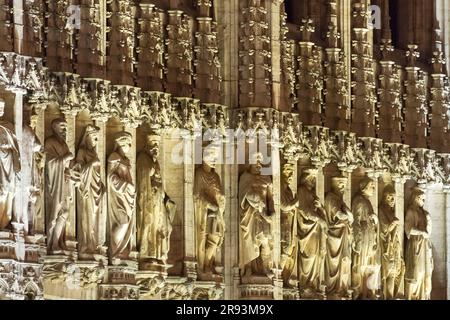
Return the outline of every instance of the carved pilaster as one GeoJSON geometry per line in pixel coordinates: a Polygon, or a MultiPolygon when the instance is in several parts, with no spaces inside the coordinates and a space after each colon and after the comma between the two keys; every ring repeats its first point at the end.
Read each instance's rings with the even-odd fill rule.
{"type": "Polygon", "coordinates": [[[43,53],[44,35],[44,24],[45,20],[44,11],[44,0],[32,0],[30,1],[24,1],[24,26],[23,33],[24,31],[23,48],[23,53],[26,55],[36,57],[42,57],[43,53]]]}
{"type": "Polygon", "coordinates": [[[165,42],[166,46],[166,55],[165,55],[167,70],[167,83],[166,87],[168,92],[178,96],[188,97],[192,97],[193,69],[193,46],[192,23],[191,18],[186,14],[178,10],[168,10],[169,20],[166,28],[168,37],[165,42]]]}
{"type": "Polygon", "coordinates": [[[13,0],[1,0],[0,3],[0,51],[13,51],[14,47],[14,21],[13,0]]]}
{"type": "Polygon", "coordinates": [[[204,102],[216,103],[220,103],[221,99],[221,83],[222,79],[221,70],[221,65],[218,54],[219,53],[217,39],[216,24],[211,17],[197,17],[197,31],[195,34],[196,44],[194,48],[195,54],[195,59],[194,63],[195,69],[195,83],[194,96],[204,102]]]}
{"type": "Polygon", "coordinates": [[[404,97],[405,102],[404,137],[404,143],[413,147],[426,148],[427,144],[428,124],[428,108],[426,102],[426,88],[424,76],[424,72],[420,68],[416,67],[416,60],[420,55],[417,49],[417,45],[408,45],[409,49],[406,53],[408,60],[408,65],[406,68],[406,74],[405,87],[406,91],[404,97]]]}
{"type": "Polygon", "coordinates": [[[322,62],[322,49],[311,42],[311,34],[316,30],[311,19],[303,19],[300,28],[302,39],[299,43],[299,55],[297,59],[299,64],[299,67],[297,72],[298,80],[297,93],[299,102],[297,105],[297,109],[300,115],[300,120],[307,125],[322,125],[322,108],[323,100],[322,93],[323,85],[322,62]]]}
{"type": "Polygon", "coordinates": [[[373,52],[369,37],[368,20],[368,8],[365,0],[353,0],[353,31],[354,39],[352,43],[352,131],[356,133],[360,136],[375,137],[376,120],[375,104],[377,100],[375,92],[375,77],[373,69],[373,52]]]}
{"type": "Polygon", "coordinates": [[[447,76],[443,73],[443,69],[445,62],[443,52],[438,50],[433,52],[432,64],[433,66],[433,73],[431,74],[430,97],[430,126],[429,147],[440,152],[447,152],[449,147],[448,147],[450,135],[449,128],[449,123],[450,95],[450,88],[447,76]]]}
{"type": "Polygon", "coordinates": [[[271,56],[270,35],[268,19],[268,11],[265,5],[266,0],[246,0],[244,1],[239,1],[241,11],[240,16],[240,37],[239,62],[240,80],[239,82],[240,94],[239,98],[241,107],[249,107],[253,106],[264,107],[270,107],[272,104],[271,71],[271,56]]]}
{"type": "Polygon", "coordinates": [[[137,73],[136,78],[137,85],[143,90],[147,90],[164,91],[165,62],[164,57],[165,48],[164,41],[164,13],[152,4],[141,4],[140,5],[138,24],[138,33],[137,37],[138,41],[136,49],[137,55],[137,73]]]}
{"type": "Polygon", "coordinates": [[[282,10],[281,19],[281,78],[280,109],[286,111],[292,111],[294,105],[297,101],[296,100],[297,93],[296,92],[296,65],[295,58],[296,50],[294,41],[287,38],[287,34],[289,31],[287,24],[287,14],[282,10]]]}
{"type": "Polygon", "coordinates": [[[45,25],[46,39],[45,48],[46,46],[46,61],[48,68],[55,71],[74,72],[75,48],[75,41],[76,25],[69,18],[69,7],[73,2],[70,0],[60,0],[56,1],[50,0],[45,0],[47,11],[45,15],[47,20],[45,25]]]}
{"type": "Polygon", "coordinates": [[[379,111],[377,128],[378,136],[387,142],[398,143],[402,141],[401,135],[403,118],[402,111],[403,104],[401,83],[400,76],[400,67],[393,61],[389,60],[390,56],[390,52],[394,50],[390,39],[383,39],[381,47],[383,59],[380,63],[380,70],[378,95],[379,99],[378,106],[379,111]]]}
{"type": "Polygon", "coordinates": [[[106,34],[108,28],[106,24],[106,0],[80,0],[80,28],[79,33],[77,36],[77,61],[76,70],[82,77],[105,77],[106,57],[106,34]]]}
{"type": "Polygon", "coordinates": [[[135,2],[130,0],[113,0],[108,2],[107,14],[108,22],[108,33],[107,42],[108,46],[107,69],[108,80],[116,84],[129,85],[134,85],[135,55],[135,19],[136,11],[135,2]]]}

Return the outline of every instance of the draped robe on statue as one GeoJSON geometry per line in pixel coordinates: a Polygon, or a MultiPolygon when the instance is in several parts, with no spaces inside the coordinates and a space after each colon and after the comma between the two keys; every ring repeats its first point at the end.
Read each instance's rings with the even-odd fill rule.
{"type": "Polygon", "coordinates": [[[16,138],[14,133],[12,124],[6,122],[0,121],[0,230],[8,227],[12,219],[13,215],[14,200],[16,187],[19,182],[16,175],[20,172],[20,160],[19,149],[16,138]]]}
{"type": "Polygon", "coordinates": [[[402,254],[401,235],[402,229],[399,223],[399,219],[395,215],[392,208],[384,203],[382,203],[379,208],[380,232],[381,245],[382,279],[383,295],[384,299],[394,299],[403,297],[403,283],[405,268],[402,254]]]}
{"type": "Polygon", "coordinates": [[[351,223],[344,218],[348,214],[344,211],[348,209],[340,196],[330,191],[325,198],[325,208],[327,215],[328,232],[327,245],[327,253],[325,263],[325,276],[328,293],[338,294],[346,296],[350,288],[351,274],[351,248],[352,234],[351,223]]]}
{"type": "MultiPolygon", "coordinates": [[[[244,172],[240,179],[239,188],[239,202],[241,211],[240,218],[240,231],[239,236],[240,240],[239,257],[239,265],[242,271],[248,263],[255,262],[256,258],[260,258],[267,263],[271,258],[271,253],[268,247],[273,247],[272,224],[272,217],[268,215],[274,213],[272,197],[272,181],[270,176],[260,175],[244,172]],[[260,249],[263,243],[267,245],[264,252],[260,249]]],[[[258,273],[263,273],[263,269],[261,265],[255,264],[252,269],[257,269],[258,273]]]]}
{"type": "Polygon", "coordinates": [[[208,248],[216,248],[223,239],[224,233],[224,220],[221,212],[223,204],[223,194],[220,177],[212,167],[210,172],[205,171],[202,167],[197,169],[195,173],[194,190],[194,196],[196,231],[196,241],[198,265],[201,271],[212,266],[206,266],[208,257],[206,255],[208,248]],[[208,216],[216,220],[219,229],[213,227],[214,222],[208,223],[208,216]],[[208,230],[208,225],[215,230],[208,230]]]}
{"type": "Polygon", "coordinates": [[[146,152],[142,152],[139,156],[137,162],[138,196],[139,219],[138,228],[138,242],[140,245],[140,256],[143,258],[151,258],[163,261],[167,260],[170,247],[170,237],[172,230],[172,225],[176,210],[176,206],[170,199],[163,189],[162,181],[159,163],[153,160],[153,157],[146,152]]]}
{"type": "Polygon", "coordinates": [[[43,214],[41,196],[43,194],[42,177],[42,168],[40,165],[43,155],[43,146],[34,132],[28,125],[23,128],[22,151],[22,176],[23,182],[26,187],[25,194],[23,198],[24,206],[27,210],[28,214],[24,219],[25,229],[28,234],[33,234],[35,230],[35,223],[38,216],[41,220],[41,215],[43,214]]]}
{"type": "Polygon", "coordinates": [[[79,244],[80,252],[85,253],[98,253],[100,248],[104,245],[105,241],[102,228],[105,221],[105,213],[103,209],[103,205],[105,192],[105,188],[101,176],[101,169],[99,165],[95,164],[99,159],[96,151],[87,148],[83,141],[76,158],[76,162],[81,176],[81,181],[78,189],[77,206],[79,214],[79,223],[80,227],[78,231],[79,244]]]}
{"type": "Polygon", "coordinates": [[[51,136],[45,142],[46,164],[46,195],[47,235],[48,250],[51,252],[65,249],[65,230],[69,212],[69,205],[72,200],[70,193],[71,180],[70,177],[70,161],[65,158],[70,152],[69,148],[64,140],[56,136],[51,136]]]}
{"type": "Polygon", "coordinates": [[[410,206],[407,211],[405,219],[405,231],[407,240],[405,255],[405,263],[406,267],[405,282],[406,292],[408,300],[429,300],[432,287],[432,275],[434,264],[433,262],[431,240],[428,238],[431,233],[431,218],[428,212],[422,208],[415,206],[410,206]],[[428,236],[427,238],[422,234],[413,234],[415,231],[425,232],[428,236]]]}
{"type": "Polygon", "coordinates": [[[298,196],[301,200],[299,204],[299,277],[300,287],[304,289],[308,288],[316,291],[320,290],[320,286],[324,280],[324,255],[326,251],[327,239],[326,230],[324,227],[326,217],[319,209],[315,207],[314,202],[319,201],[318,197],[304,186],[298,187],[298,196]]]}
{"type": "Polygon", "coordinates": [[[108,159],[108,206],[110,237],[110,254],[111,258],[128,258],[133,248],[132,238],[134,233],[134,217],[135,195],[135,188],[133,184],[131,172],[131,164],[128,158],[124,157],[117,152],[113,152],[108,159]]]}
{"type": "Polygon", "coordinates": [[[354,238],[354,247],[352,263],[352,286],[355,291],[355,296],[357,297],[362,294],[363,298],[371,298],[375,294],[378,287],[378,278],[380,266],[378,256],[378,223],[375,223],[378,219],[371,203],[369,199],[361,194],[357,194],[352,201],[352,211],[354,218],[353,228],[354,238]],[[362,224],[367,224],[367,229],[363,229],[362,224]]]}
{"type": "Polygon", "coordinates": [[[297,267],[298,245],[297,240],[298,230],[298,217],[297,208],[298,198],[289,186],[290,185],[286,185],[282,187],[281,198],[281,232],[282,264],[283,268],[282,277],[286,286],[290,286],[289,281],[293,275],[297,279],[297,267]]]}

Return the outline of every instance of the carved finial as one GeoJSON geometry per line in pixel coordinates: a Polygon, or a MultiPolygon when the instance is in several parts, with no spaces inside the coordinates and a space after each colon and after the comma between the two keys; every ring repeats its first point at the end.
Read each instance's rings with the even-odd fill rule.
{"type": "Polygon", "coordinates": [[[338,48],[339,46],[341,35],[339,31],[338,32],[338,27],[330,23],[328,27],[328,30],[326,35],[327,39],[327,43],[328,47],[333,48],[338,48]]]}
{"type": "Polygon", "coordinates": [[[301,36],[302,41],[309,42],[311,39],[311,34],[315,32],[315,27],[313,24],[313,20],[308,18],[305,18],[301,20],[300,28],[301,36]]]}
{"type": "Polygon", "coordinates": [[[394,48],[392,44],[392,40],[390,39],[382,39],[380,48],[382,55],[382,59],[385,60],[389,60],[390,53],[394,51],[394,48]]]}
{"type": "Polygon", "coordinates": [[[408,44],[408,50],[406,53],[407,60],[408,62],[408,66],[413,67],[415,66],[417,60],[420,56],[420,54],[418,50],[418,45],[414,44],[410,44],[409,46],[408,44]]]}

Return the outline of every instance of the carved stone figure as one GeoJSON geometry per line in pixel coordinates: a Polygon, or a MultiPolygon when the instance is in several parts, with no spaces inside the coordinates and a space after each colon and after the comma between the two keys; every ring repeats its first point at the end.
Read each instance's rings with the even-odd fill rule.
{"type": "Polygon", "coordinates": [[[78,230],[79,252],[89,254],[96,254],[101,252],[101,248],[105,243],[105,226],[106,222],[104,208],[105,194],[106,190],[101,177],[101,162],[97,153],[97,148],[99,128],[89,125],[86,128],[78,149],[76,160],[77,169],[80,173],[80,183],[78,187],[77,207],[78,213],[78,230]]]}
{"type": "Polygon", "coordinates": [[[312,169],[304,171],[300,179],[300,184],[298,190],[298,196],[300,200],[299,213],[299,273],[300,287],[307,295],[309,290],[313,295],[322,291],[321,286],[325,284],[324,264],[327,247],[327,220],[325,209],[317,196],[315,191],[317,170],[312,169]]]}
{"type": "Polygon", "coordinates": [[[431,231],[431,218],[429,213],[424,209],[425,199],[425,193],[418,188],[413,190],[410,203],[406,213],[405,220],[406,245],[405,256],[405,264],[406,268],[405,279],[405,284],[406,296],[408,300],[429,300],[432,288],[432,274],[434,266],[432,252],[432,248],[430,239],[431,231]]]}
{"type": "Polygon", "coordinates": [[[280,207],[281,211],[281,258],[282,276],[285,287],[291,287],[292,285],[291,280],[295,280],[297,277],[297,267],[298,245],[297,239],[298,231],[298,218],[297,214],[299,202],[297,195],[292,188],[292,184],[294,176],[294,169],[292,164],[288,163],[283,166],[282,173],[281,188],[280,193],[281,199],[281,203],[280,207]]]}
{"type": "Polygon", "coordinates": [[[37,136],[35,130],[37,119],[37,115],[30,115],[29,120],[29,125],[25,125],[23,128],[22,150],[22,170],[23,183],[25,187],[25,193],[23,199],[24,206],[27,210],[27,214],[24,218],[24,229],[26,234],[35,234],[36,219],[42,216],[43,212],[42,204],[43,188],[43,176],[45,164],[44,159],[44,147],[37,136]]]}
{"type": "Polygon", "coordinates": [[[159,137],[154,135],[148,135],[146,149],[139,154],[137,162],[138,202],[139,223],[138,224],[138,242],[140,246],[140,258],[149,258],[166,263],[170,247],[170,237],[172,230],[172,225],[176,210],[176,205],[165,192],[163,187],[160,166],[158,161],[159,151],[159,137]]]}
{"type": "MultiPolygon", "coordinates": [[[[0,119],[0,231],[2,229],[11,228],[10,224],[13,218],[14,201],[15,195],[20,179],[19,175],[21,170],[19,149],[14,130],[13,124],[0,119]]],[[[4,116],[4,109],[5,103],[0,100],[0,118],[4,116]]]]}
{"type": "Polygon", "coordinates": [[[131,166],[131,162],[127,156],[132,144],[132,137],[130,133],[126,132],[119,132],[115,137],[115,144],[113,153],[108,157],[108,172],[107,176],[108,196],[109,232],[110,242],[110,258],[128,259],[133,249],[134,220],[135,192],[135,187],[132,179],[131,166]]]}
{"type": "Polygon", "coordinates": [[[403,250],[401,240],[401,234],[402,230],[400,226],[399,220],[395,215],[395,191],[393,187],[389,185],[384,189],[383,198],[379,208],[380,235],[381,255],[381,268],[382,272],[381,276],[383,292],[383,298],[387,300],[403,298],[404,294],[404,287],[403,283],[405,268],[403,257],[403,250]]]}
{"type": "Polygon", "coordinates": [[[218,154],[218,150],[215,146],[210,146],[204,151],[203,164],[195,171],[194,191],[197,252],[198,269],[204,273],[215,273],[214,264],[218,248],[222,245],[225,229],[224,213],[225,207],[225,197],[222,188],[221,179],[215,170],[218,154]]]}
{"type": "Polygon", "coordinates": [[[251,162],[250,169],[242,174],[239,184],[240,225],[239,240],[240,238],[239,256],[239,266],[244,277],[256,275],[270,276],[273,265],[272,251],[273,249],[273,239],[272,230],[274,209],[272,180],[270,176],[261,174],[262,166],[262,154],[256,154],[251,162]]]}
{"type": "Polygon", "coordinates": [[[354,234],[352,269],[352,288],[354,291],[354,298],[371,299],[375,299],[379,287],[378,280],[380,269],[378,254],[378,217],[374,210],[369,198],[373,196],[375,190],[375,186],[372,179],[365,177],[359,184],[359,190],[352,200],[352,212],[354,216],[353,230],[354,234]]]}
{"type": "Polygon", "coordinates": [[[326,194],[325,201],[325,208],[327,215],[328,232],[327,245],[327,251],[325,263],[325,275],[327,290],[328,294],[344,298],[348,298],[349,294],[351,277],[351,257],[352,231],[353,215],[343,200],[343,196],[348,180],[346,177],[333,177],[331,180],[331,191],[326,194]]]}
{"type": "Polygon", "coordinates": [[[66,141],[66,136],[67,124],[63,118],[54,119],[51,124],[53,135],[46,139],[45,143],[46,163],[46,192],[47,238],[48,253],[56,253],[66,249],[65,229],[69,213],[69,206],[72,200],[70,190],[73,179],[71,167],[71,162],[74,156],[70,151],[66,141]]]}

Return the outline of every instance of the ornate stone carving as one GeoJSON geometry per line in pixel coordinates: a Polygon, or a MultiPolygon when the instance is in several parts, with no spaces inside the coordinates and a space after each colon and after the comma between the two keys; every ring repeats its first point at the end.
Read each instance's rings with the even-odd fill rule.
{"type": "Polygon", "coordinates": [[[103,254],[105,250],[104,246],[106,239],[106,214],[104,204],[106,192],[106,188],[102,180],[101,173],[102,164],[97,153],[97,147],[99,136],[99,128],[89,124],[85,129],[83,136],[80,142],[75,160],[76,168],[79,172],[80,176],[80,181],[77,191],[78,230],[79,254],[103,254]]]}
{"type": "Polygon", "coordinates": [[[147,135],[146,149],[139,154],[137,162],[138,196],[138,231],[138,243],[140,247],[140,256],[141,260],[152,259],[156,262],[166,264],[170,248],[170,237],[172,230],[172,225],[176,209],[176,205],[165,192],[162,179],[160,165],[158,160],[159,154],[160,137],[155,135],[147,135]]]}
{"type": "Polygon", "coordinates": [[[401,238],[403,230],[401,230],[400,220],[395,215],[395,191],[393,187],[389,185],[383,190],[383,197],[379,207],[380,236],[381,256],[381,277],[383,294],[383,298],[387,300],[396,299],[400,299],[404,297],[404,284],[403,282],[405,270],[405,266],[403,256],[402,240],[401,238]]]}
{"type": "Polygon", "coordinates": [[[370,199],[374,195],[375,189],[375,183],[372,179],[365,177],[359,182],[359,190],[352,200],[352,212],[354,217],[353,228],[354,235],[353,246],[352,269],[352,279],[353,297],[357,299],[359,298],[366,299],[375,299],[379,286],[378,279],[380,272],[380,267],[377,255],[379,248],[379,242],[378,235],[379,231],[378,214],[374,212],[370,199]]]}
{"type": "Polygon", "coordinates": [[[110,250],[109,255],[111,259],[117,258],[126,260],[130,258],[130,255],[134,248],[133,237],[135,230],[134,224],[135,218],[135,188],[131,172],[131,164],[127,155],[132,144],[132,135],[126,132],[119,132],[115,137],[115,143],[114,152],[108,157],[108,212],[109,218],[110,250]]]}
{"type": "Polygon", "coordinates": [[[218,159],[219,151],[218,146],[211,145],[205,148],[202,167],[196,168],[194,186],[194,204],[196,232],[197,266],[201,278],[203,274],[214,274],[218,273],[217,264],[215,260],[224,239],[225,227],[224,213],[225,209],[225,198],[220,177],[215,171],[215,167],[218,159]]]}
{"type": "MultiPolygon", "coordinates": [[[[0,122],[0,184],[0,230],[13,227],[10,224],[13,218],[15,195],[19,188],[21,167],[19,147],[15,133],[14,132],[14,125],[1,119],[0,122]]],[[[5,103],[0,100],[0,118],[2,118],[4,114],[5,103]]],[[[19,212],[15,212],[17,218],[21,219],[19,212]]]]}
{"type": "Polygon", "coordinates": [[[432,287],[431,279],[434,266],[432,251],[432,245],[430,240],[431,230],[431,218],[429,213],[424,209],[425,193],[416,187],[413,192],[406,214],[405,221],[406,242],[405,257],[406,272],[405,277],[405,289],[407,300],[429,300],[432,287]]]}
{"type": "Polygon", "coordinates": [[[272,231],[274,208],[272,189],[272,180],[270,176],[266,176],[261,174],[262,167],[261,163],[262,159],[261,154],[254,154],[251,162],[250,169],[244,172],[240,178],[239,185],[240,228],[239,233],[239,266],[243,280],[251,276],[269,276],[272,274],[273,262],[272,252],[273,248],[273,238],[272,231]]]}
{"type": "Polygon", "coordinates": [[[352,240],[352,232],[353,214],[343,201],[343,194],[349,179],[345,177],[333,177],[332,182],[331,191],[326,194],[324,206],[327,214],[328,233],[327,252],[325,263],[325,276],[328,295],[340,298],[351,298],[351,287],[350,289],[351,279],[352,240]]]}
{"type": "Polygon", "coordinates": [[[53,135],[46,139],[45,143],[46,163],[46,188],[45,193],[46,197],[47,233],[47,245],[49,254],[58,254],[66,249],[66,241],[65,237],[66,231],[66,224],[69,213],[69,206],[72,201],[70,189],[72,185],[78,178],[73,170],[71,162],[74,157],[65,141],[66,137],[67,124],[63,118],[57,118],[52,123],[52,127],[53,135]]]}
{"type": "Polygon", "coordinates": [[[327,219],[327,214],[323,205],[315,194],[317,169],[305,169],[302,174],[298,190],[299,206],[299,281],[301,292],[301,296],[304,298],[308,297],[315,298],[324,294],[325,288],[325,273],[324,266],[327,249],[327,236],[328,232],[327,219]]]}

